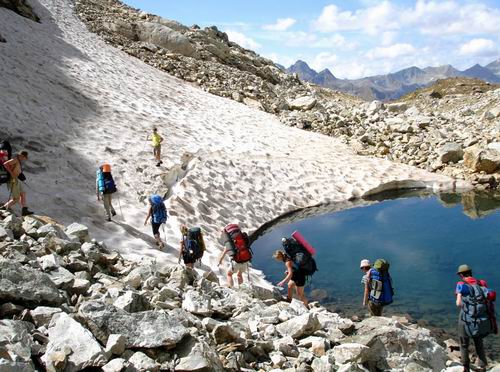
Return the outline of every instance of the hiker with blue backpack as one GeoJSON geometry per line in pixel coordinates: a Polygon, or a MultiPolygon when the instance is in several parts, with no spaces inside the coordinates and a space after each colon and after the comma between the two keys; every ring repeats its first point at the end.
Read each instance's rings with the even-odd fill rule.
{"type": "Polygon", "coordinates": [[[205,250],[205,245],[200,227],[189,228],[185,225],[181,225],[181,230],[182,238],[180,244],[180,248],[179,252],[178,263],[180,263],[182,259],[186,267],[193,269],[195,263],[201,260],[205,250]]]}
{"type": "Polygon", "coordinates": [[[391,304],[393,301],[394,291],[391,277],[389,271],[390,263],[383,259],[377,259],[374,263],[372,268],[368,270],[365,282],[365,289],[363,301],[363,306],[367,306],[371,316],[381,316],[383,311],[384,306],[391,304]]]}
{"type": "Polygon", "coordinates": [[[465,372],[470,371],[469,345],[472,338],[479,361],[479,366],[478,371],[485,371],[487,366],[487,361],[483,342],[483,338],[492,333],[498,333],[498,329],[495,316],[494,302],[496,299],[496,292],[486,287],[487,283],[483,280],[478,280],[472,276],[472,269],[467,265],[459,265],[457,272],[461,280],[457,283],[455,291],[456,299],[456,306],[461,309],[458,322],[458,330],[460,341],[460,345],[461,361],[465,372]]]}
{"type": "Polygon", "coordinates": [[[165,245],[161,239],[160,232],[160,228],[162,224],[166,223],[168,217],[166,208],[163,199],[160,195],[154,195],[150,196],[148,200],[150,205],[148,211],[148,213],[144,225],[146,225],[151,217],[152,229],[156,244],[161,250],[165,245]]]}
{"type": "Polygon", "coordinates": [[[105,163],[99,167],[96,173],[96,188],[97,200],[100,201],[101,197],[104,205],[105,211],[107,217],[107,221],[111,221],[111,216],[116,216],[116,212],[112,204],[112,194],[116,192],[117,190],[113,177],[111,173],[111,168],[110,164],[105,163]]]}

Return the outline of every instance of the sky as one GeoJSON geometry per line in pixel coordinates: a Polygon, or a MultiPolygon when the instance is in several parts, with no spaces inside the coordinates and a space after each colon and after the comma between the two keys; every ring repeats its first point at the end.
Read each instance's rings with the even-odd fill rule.
{"type": "Polygon", "coordinates": [[[500,0],[414,0],[388,1],[362,0],[340,1],[307,0],[185,0],[181,1],[141,0],[124,0],[128,5],[190,26],[196,24],[202,27],[215,25],[228,34],[230,40],[255,51],[259,54],[287,67],[299,59],[306,62],[317,71],[327,68],[337,77],[352,79],[397,71],[412,66],[422,67],[450,64],[459,69],[463,70],[477,63],[484,65],[500,57],[500,0]]]}

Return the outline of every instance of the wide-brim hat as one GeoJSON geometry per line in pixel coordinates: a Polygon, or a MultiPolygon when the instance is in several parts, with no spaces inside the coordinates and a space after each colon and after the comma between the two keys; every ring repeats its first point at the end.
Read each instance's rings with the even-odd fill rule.
{"type": "Polygon", "coordinates": [[[364,259],[362,260],[361,260],[360,264],[360,268],[367,267],[371,267],[371,264],[369,260],[368,259],[364,259]]]}
{"type": "Polygon", "coordinates": [[[464,264],[458,267],[457,274],[465,273],[466,272],[470,272],[472,271],[470,267],[468,265],[464,264]]]}

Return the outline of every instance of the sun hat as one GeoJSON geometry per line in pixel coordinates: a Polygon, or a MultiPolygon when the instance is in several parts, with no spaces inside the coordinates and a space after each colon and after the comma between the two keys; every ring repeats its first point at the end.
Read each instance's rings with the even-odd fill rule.
{"type": "Polygon", "coordinates": [[[458,267],[457,274],[462,274],[460,273],[468,272],[472,271],[470,267],[468,265],[464,264],[458,267]]]}
{"type": "Polygon", "coordinates": [[[369,260],[368,259],[364,259],[362,260],[361,260],[360,264],[360,268],[367,267],[371,267],[371,264],[369,260]]]}

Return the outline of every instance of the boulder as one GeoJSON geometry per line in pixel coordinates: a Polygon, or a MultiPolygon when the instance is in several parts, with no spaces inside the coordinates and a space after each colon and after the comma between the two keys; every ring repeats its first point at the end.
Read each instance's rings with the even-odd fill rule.
{"type": "Polygon", "coordinates": [[[119,296],[113,303],[114,306],[130,313],[133,313],[142,311],[149,310],[149,305],[146,299],[140,294],[136,292],[130,291],[126,291],[123,295],[119,296]]]}
{"type": "Polygon", "coordinates": [[[75,276],[69,271],[63,267],[59,267],[54,270],[50,271],[48,274],[49,277],[52,281],[58,288],[65,289],[70,289],[73,285],[75,280],[75,276]]]}
{"type": "Polygon", "coordinates": [[[107,361],[104,351],[91,332],[86,329],[79,323],[65,313],[58,313],[53,316],[48,329],[49,342],[44,356],[42,356],[42,360],[48,368],[49,356],[52,352],[57,352],[69,347],[71,350],[67,358],[65,371],[77,371],[89,367],[99,367],[105,364],[107,361]]]}
{"type": "Polygon", "coordinates": [[[290,109],[293,110],[302,110],[304,111],[312,109],[316,104],[317,102],[316,98],[315,98],[311,96],[304,96],[293,99],[287,102],[290,109]]]}
{"type": "Polygon", "coordinates": [[[314,355],[319,357],[325,355],[330,348],[329,342],[322,337],[314,336],[309,336],[299,341],[299,346],[307,348],[311,351],[314,355]]]}
{"type": "Polygon", "coordinates": [[[219,324],[214,327],[212,332],[212,336],[217,344],[222,344],[240,340],[238,331],[231,326],[231,324],[219,324]]]}
{"type": "Polygon", "coordinates": [[[244,104],[255,109],[262,110],[264,110],[262,103],[255,99],[250,98],[248,97],[244,97],[242,101],[244,104]]]}
{"type": "Polygon", "coordinates": [[[30,311],[31,318],[32,318],[34,323],[37,327],[44,326],[48,326],[54,314],[62,312],[61,308],[51,307],[40,306],[35,308],[35,309],[30,311]]]}
{"type": "Polygon", "coordinates": [[[73,223],[67,227],[64,231],[68,236],[71,239],[77,240],[81,243],[89,242],[90,241],[89,232],[88,228],[85,226],[81,224],[77,223],[73,223]]]}
{"type": "Polygon", "coordinates": [[[129,358],[128,363],[129,365],[126,370],[128,372],[138,372],[143,371],[154,372],[159,371],[160,367],[155,361],[142,352],[136,352],[129,358]]]}
{"type": "Polygon", "coordinates": [[[64,233],[63,229],[58,225],[54,224],[48,224],[41,226],[37,231],[38,236],[42,237],[53,236],[61,239],[68,240],[69,240],[68,236],[64,233]]]}
{"type": "Polygon", "coordinates": [[[3,319],[4,320],[0,320],[0,361],[7,360],[12,363],[0,364],[0,371],[5,371],[28,370],[33,371],[34,367],[31,360],[32,349],[35,344],[30,333],[34,330],[34,326],[30,323],[23,321],[3,319]]]}
{"type": "Polygon", "coordinates": [[[111,353],[115,355],[119,355],[123,354],[126,348],[126,339],[123,335],[117,334],[111,334],[108,338],[105,351],[111,353]]]}
{"type": "Polygon", "coordinates": [[[126,344],[127,348],[153,348],[165,346],[168,347],[174,346],[181,341],[182,338],[190,332],[174,317],[163,311],[147,311],[135,313],[129,313],[114,306],[95,301],[90,301],[82,304],[79,310],[79,314],[87,321],[89,328],[98,339],[104,344],[107,342],[108,337],[112,334],[121,334],[127,339],[126,344]]]}
{"type": "Polygon", "coordinates": [[[14,237],[18,238],[22,236],[25,232],[23,228],[22,227],[22,219],[12,214],[2,220],[2,222],[1,223],[6,230],[9,230],[13,232],[14,236],[14,237]]]}
{"type": "Polygon", "coordinates": [[[295,339],[307,336],[313,333],[321,328],[320,324],[316,316],[310,313],[305,313],[305,314],[295,317],[276,326],[276,330],[283,336],[290,336],[295,339]]]}
{"type": "Polygon", "coordinates": [[[335,360],[336,364],[345,364],[348,362],[360,362],[360,363],[364,362],[363,356],[369,348],[364,345],[356,343],[345,343],[340,345],[335,346],[332,350],[332,354],[335,360]]]}
{"type": "Polygon", "coordinates": [[[395,102],[397,103],[391,103],[386,105],[388,111],[393,112],[403,112],[407,110],[408,109],[408,105],[405,103],[399,102],[395,102]]]}
{"type": "Polygon", "coordinates": [[[478,145],[474,145],[465,149],[464,154],[464,165],[470,169],[476,172],[484,171],[486,173],[493,173],[499,167],[500,163],[500,153],[494,149],[484,148],[478,145]]]}
{"type": "Polygon", "coordinates": [[[440,160],[443,163],[456,163],[463,159],[464,153],[461,146],[455,143],[449,142],[440,147],[437,152],[440,160]]]}
{"type": "Polygon", "coordinates": [[[150,22],[139,22],[136,28],[137,36],[140,41],[151,43],[175,53],[190,57],[194,55],[196,51],[190,40],[181,33],[172,29],[169,27],[158,23],[150,22]]]}
{"type": "Polygon", "coordinates": [[[122,358],[117,358],[110,361],[102,367],[102,371],[105,372],[120,372],[124,369],[126,364],[126,360],[122,358]]]}
{"type": "Polygon", "coordinates": [[[48,271],[56,269],[61,266],[61,262],[60,261],[59,256],[58,256],[54,254],[49,254],[41,257],[37,258],[37,260],[41,267],[43,271],[48,271]]]}
{"type": "Polygon", "coordinates": [[[7,238],[14,239],[14,235],[12,231],[8,229],[7,231],[3,226],[0,225],[0,241],[2,241],[6,239],[7,238]]]}
{"type": "Polygon", "coordinates": [[[175,351],[178,355],[180,359],[178,364],[176,365],[175,370],[179,372],[184,371],[201,371],[199,372],[210,371],[221,372],[225,370],[219,358],[217,351],[215,350],[204,341],[190,337],[180,345],[175,351]]]}
{"type": "Polygon", "coordinates": [[[15,261],[0,259],[0,271],[2,274],[0,277],[0,301],[7,301],[20,302],[29,305],[60,305],[64,300],[60,294],[56,286],[47,275],[31,268],[25,267],[15,261]]]}
{"type": "Polygon", "coordinates": [[[187,311],[193,314],[205,316],[211,316],[213,312],[212,307],[211,301],[211,297],[194,290],[190,290],[185,292],[182,304],[182,308],[187,311]]]}

